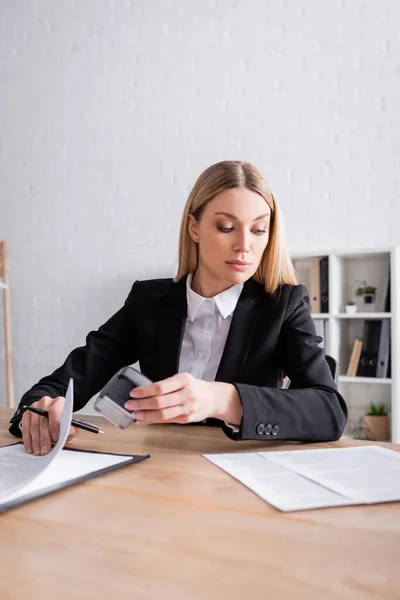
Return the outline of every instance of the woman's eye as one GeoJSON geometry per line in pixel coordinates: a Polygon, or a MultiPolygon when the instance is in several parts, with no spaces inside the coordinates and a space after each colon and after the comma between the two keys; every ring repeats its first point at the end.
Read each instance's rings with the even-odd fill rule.
{"type": "Polygon", "coordinates": [[[229,228],[229,227],[218,226],[218,230],[222,232],[227,233],[233,231],[234,228],[233,227],[229,228]]]}
{"type": "MultiPolygon", "coordinates": [[[[228,233],[234,230],[234,227],[225,227],[221,225],[220,225],[216,227],[218,228],[218,230],[224,233],[228,233]]],[[[262,229],[259,229],[252,231],[252,233],[258,236],[260,236],[267,233],[267,230],[262,229]]]]}

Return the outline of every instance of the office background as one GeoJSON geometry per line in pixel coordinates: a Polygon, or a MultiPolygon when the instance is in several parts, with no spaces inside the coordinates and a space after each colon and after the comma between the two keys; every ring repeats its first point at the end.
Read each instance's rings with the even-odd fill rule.
{"type": "MultiPolygon", "coordinates": [[[[135,279],[171,276],[175,274],[180,217],[187,195],[201,170],[222,159],[244,159],[255,163],[268,179],[283,209],[290,251],[297,252],[335,248],[365,248],[400,244],[399,96],[400,44],[398,33],[400,6],[397,0],[299,0],[292,2],[277,0],[172,0],[162,1],[50,0],[0,2],[0,238],[8,241],[14,372],[16,402],[27,388],[60,364],[73,347],[83,344],[87,331],[96,328],[121,306],[135,279]]],[[[4,350],[0,345],[0,404],[5,405],[4,350]]]]}

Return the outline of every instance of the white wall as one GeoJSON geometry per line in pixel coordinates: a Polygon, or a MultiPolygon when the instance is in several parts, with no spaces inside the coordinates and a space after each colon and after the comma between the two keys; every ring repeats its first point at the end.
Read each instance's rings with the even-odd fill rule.
{"type": "MultiPolygon", "coordinates": [[[[400,244],[398,80],[400,48],[398,29],[400,5],[396,0],[297,0],[143,1],[71,0],[1,0],[0,7],[0,237],[9,243],[13,349],[16,401],[26,389],[61,363],[71,348],[84,342],[85,335],[119,308],[135,279],[174,275],[176,263],[179,220],[188,192],[202,170],[216,161],[233,158],[253,161],[268,178],[284,211],[290,250],[297,252],[334,247],[364,247],[400,244]]],[[[0,403],[5,404],[4,350],[0,350],[0,403]]]]}

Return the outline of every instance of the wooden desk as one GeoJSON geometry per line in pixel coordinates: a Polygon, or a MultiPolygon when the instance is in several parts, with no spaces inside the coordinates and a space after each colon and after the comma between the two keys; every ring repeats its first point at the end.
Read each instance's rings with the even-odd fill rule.
{"type": "MultiPolygon", "coordinates": [[[[279,443],[232,442],[216,428],[169,426],[132,427],[125,432],[104,423],[104,437],[82,432],[70,446],[126,453],[151,454],[151,459],[42,498],[0,515],[0,595],[3,600],[64,599],[120,598],[162,600],[277,599],[342,600],[400,599],[400,503],[323,509],[289,513],[280,513],[238,482],[202,457],[201,453],[307,448],[303,445],[279,443]]],[[[7,432],[7,421],[11,414],[10,409],[0,409],[0,445],[16,440],[7,432]]],[[[343,441],[311,447],[340,447],[364,443],[343,441]]],[[[400,445],[381,444],[399,450],[400,445]]]]}

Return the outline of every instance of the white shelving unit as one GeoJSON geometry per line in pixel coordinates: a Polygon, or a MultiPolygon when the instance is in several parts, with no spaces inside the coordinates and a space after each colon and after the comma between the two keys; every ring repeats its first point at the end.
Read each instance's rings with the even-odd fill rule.
{"type": "Polygon", "coordinates": [[[301,282],[309,289],[309,279],[310,259],[328,256],[329,282],[329,313],[312,313],[315,320],[323,320],[326,332],[325,351],[336,359],[339,365],[339,390],[347,401],[349,412],[348,433],[355,426],[371,402],[382,402],[391,406],[391,442],[400,443],[400,247],[353,250],[322,250],[304,253],[293,253],[291,257],[301,282]],[[391,336],[391,378],[359,377],[350,377],[346,375],[354,339],[362,338],[364,319],[389,319],[391,336]],[[367,281],[367,285],[376,287],[376,312],[358,311],[354,316],[344,312],[344,307],[348,300],[353,298],[356,281],[367,281]],[[377,312],[382,308],[388,272],[390,272],[391,312],[377,312]]]}

